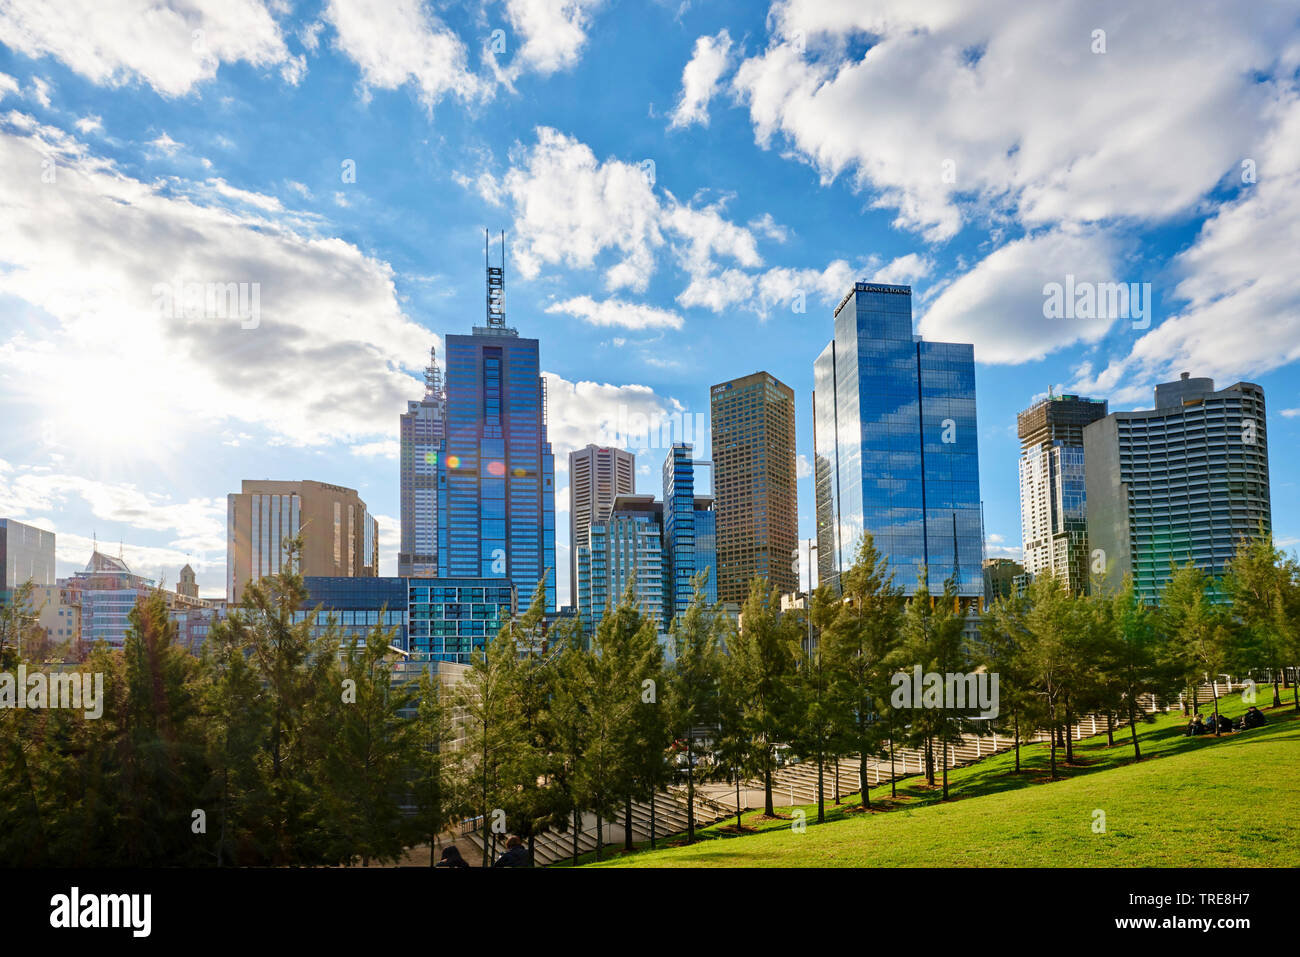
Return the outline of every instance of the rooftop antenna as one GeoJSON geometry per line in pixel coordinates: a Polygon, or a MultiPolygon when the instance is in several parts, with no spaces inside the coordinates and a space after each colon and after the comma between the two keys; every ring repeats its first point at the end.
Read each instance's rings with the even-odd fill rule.
{"type": "Polygon", "coordinates": [[[501,266],[495,267],[490,264],[490,232],[485,229],[485,264],[487,283],[486,310],[487,316],[487,327],[492,328],[505,328],[504,288],[505,280],[505,258],[504,231],[501,231],[501,266]]]}
{"type": "Polygon", "coordinates": [[[429,364],[425,370],[426,396],[435,397],[441,397],[443,391],[442,374],[436,358],[436,346],[431,346],[429,364]]]}

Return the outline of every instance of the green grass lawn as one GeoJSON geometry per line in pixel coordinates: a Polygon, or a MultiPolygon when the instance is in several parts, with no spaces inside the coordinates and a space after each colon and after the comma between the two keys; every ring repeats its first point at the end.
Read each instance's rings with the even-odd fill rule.
{"type": "MultiPolygon", "coordinates": [[[[872,803],[881,809],[863,813],[856,796],[837,807],[828,801],[826,824],[816,824],[816,806],[800,806],[808,822],[803,834],[793,831],[789,820],[769,819],[753,811],[743,816],[744,824],[762,832],[738,837],[723,830],[735,817],[698,832],[698,844],[625,853],[608,848],[603,866],[717,867],[1036,866],[1134,867],[1193,866],[1296,866],[1300,849],[1300,719],[1285,702],[1280,710],[1265,709],[1267,727],[1221,736],[1183,737],[1186,720],[1175,712],[1139,726],[1143,760],[1134,763],[1128,730],[1117,731],[1113,748],[1103,734],[1074,744],[1076,765],[1059,765],[1062,781],[1048,782],[1048,748],[1041,744],[1022,749],[1022,773],[1015,775],[1013,755],[1006,753],[949,773],[951,798],[946,802],[918,776],[899,783],[897,801],[890,801],[888,785],[872,789],[872,803]],[[1094,832],[1095,811],[1105,812],[1105,833],[1094,832]]],[[[1220,701],[1220,711],[1234,718],[1246,709],[1238,694],[1220,701]]],[[[1260,689],[1261,706],[1271,698],[1270,689],[1260,689]]],[[[777,814],[789,817],[792,809],[782,806],[777,814]]]]}

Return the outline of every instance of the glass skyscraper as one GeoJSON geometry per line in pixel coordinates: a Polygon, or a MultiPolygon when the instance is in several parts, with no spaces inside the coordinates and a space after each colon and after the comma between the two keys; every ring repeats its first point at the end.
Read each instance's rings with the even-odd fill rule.
{"type": "Polygon", "coordinates": [[[705,592],[710,604],[717,601],[716,515],[711,497],[696,495],[696,467],[710,464],[692,459],[692,443],[674,443],[663,465],[663,495],[664,615],[669,623],[689,607],[694,591],[692,578],[707,568],[708,574],[705,592]]]}
{"type": "Polygon", "coordinates": [[[1018,433],[1021,443],[1019,473],[1022,526],[1022,570],[1032,576],[1051,573],[1074,594],[1087,589],[1089,581],[1083,427],[1107,415],[1107,402],[1070,395],[1052,395],[1018,415],[1018,433]]]}
{"type": "Polygon", "coordinates": [[[923,568],[927,568],[930,589],[937,592],[948,577],[954,576],[959,596],[981,598],[983,544],[979,482],[973,345],[923,341],[912,333],[910,286],[858,282],[835,309],[834,337],[814,363],[814,441],[819,582],[839,589],[839,575],[850,567],[862,532],[870,531],[877,549],[888,559],[897,585],[911,595],[923,568]]]}
{"type": "Polygon", "coordinates": [[[504,317],[489,313],[489,325],[474,328],[472,335],[451,335],[446,338],[446,562],[439,556],[439,573],[448,577],[507,578],[515,585],[521,605],[527,605],[539,582],[545,582],[547,612],[556,610],[556,586],[554,523],[554,459],[547,435],[545,383],[539,372],[539,340],[519,337],[517,330],[504,326],[504,317]]]}
{"type": "Polygon", "coordinates": [[[587,545],[579,546],[578,612],[588,637],[603,618],[606,609],[617,605],[628,587],[632,585],[637,605],[643,615],[656,621],[661,637],[666,633],[663,540],[663,505],[648,495],[623,495],[617,497],[608,514],[602,520],[590,523],[587,545]]]}

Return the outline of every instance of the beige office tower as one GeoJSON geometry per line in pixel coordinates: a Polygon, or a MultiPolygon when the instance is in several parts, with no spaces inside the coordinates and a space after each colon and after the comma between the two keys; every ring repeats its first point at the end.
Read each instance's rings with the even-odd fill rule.
{"type": "Polygon", "coordinates": [[[354,489],[312,481],[244,480],[241,493],[228,494],[227,601],[237,604],[248,581],[281,572],[285,561],[284,542],[301,534],[303,545],[297,570],[304,576],[376,577],[378,572],[378,524],[354,489]]]}
{"type": "Polygon", "coordinates": [[[589,444],[585,448],[569,453],[570,509],[570,605],[577,608],[578,580],[578,548],[589,545],[589,525],[606,519],[616,497],[635,493],[635,454],[621,449],[601,447],[589,444]]]}
{"type": "Polygon", "coordinates": [[[746,599],[752,578],[761,577],[783,594],[799,590],[796,553],[798,549],[794,390],[764,371],[712,386],[711,391],[711,431],[714,474],[719,602],[741,605],[746,599]]]}

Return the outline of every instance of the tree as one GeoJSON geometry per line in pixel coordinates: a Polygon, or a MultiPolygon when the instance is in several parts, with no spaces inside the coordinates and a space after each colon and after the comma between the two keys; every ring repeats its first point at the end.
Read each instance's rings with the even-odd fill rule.
{"type": "Polygon", "coordinates": [[[436,864],[439,837],[462,816],[464,808],[457,770],[456,737],[451,696],[445,689],[435,665],[422,672],[417,685],[417,704],[413,728],[416,747],[410,782],[410,796],[413,812],[407,823],[411,843],[428,843],[430,850],[430,867],[436,864]]]}
{"type": "Polygon", "coordinates": [[[879,755],[886,740],[892,757],[893,743],[893,718],[889,694],[890,660],[899,647],[903,605],[901,589],[896,587],[886,559],[877,551],[870,533],[863,533],[853,564],[841,577],[842,603],[834,606],[829,593],[819,588],[814,604],[814,619],[823,611],[829,620],[821,629],[827,665],[831,675],[831,697],[836,730],[843,741],[846,752],[859,754],[859,784],[864,807],[871,807],[867,771],[868,758],[879,755]]]}
{"type": "Polygon", "coordinates": [[[1029,610],[1025,618],[1027,644],[1024,648],[1026,672],[1043,706],[1050,739],[1049,755],[1051,781],[1058,780],[1057,763],[1058,734],[1061,730],[1065,702],[1075,675],[1076,636],[1079,624],[1073,599],[1060,581],[1050,574],[1035,577],[1028,590],[1029,610]]]}
{"type": "Polygon", "coordinates": [[[717,731],[721,720],[722,673],[724,665],[721,644],[725,618],[706,605],[704,589],[708,569],[694,577],[692,599],[685,612],[677,616],[673,623],[674,661],[667,673],[666,713],[671,741],[681,743],[685,760],[687,796],[687,842],[693,844],[695,836],[695,815],[694,811],[697,755],[701,738],[717,731]]]}
{"type": "Polygon", "coordinates": [[[1160,616],[1172,663],[1179,673],[1185,685],[1192,689],[1194,707],[1196,703],[1196,691],[1202,679],[1213,676],[1213,701],[1216,736],[1220,734],[1217,686],[1217,675],[1236,660],[1237,651],[1226,609],[1213,601],[1214,582],[1202,571],[1190,563],[1177,569],[1161,594],[1160,616]]]}
{"type": "Polygon", "coordinates": [[[999,714],[996,727],[1010,727],[1014,745],[1014,773],[1021,773],[1021,747],[1023,739],[1044,721],[1039,707],[1027,650],[1033,644],[1027,621],[1030,605],[1029,599],[1024,594],[997,599],[987,610],[981,624],[982,661],[987,672],[999,675],[999,714]]]}
{"type": "MultiPolygon", "coordinates": [[[[1287,665],[1293,661],[1294,621],[1287,616],[1288,591],[1294,587],[1294,578],[1282,552],[1276,548],[1271,535],[1261,530],[1261,534],[1251,539],[1241,541],[1224,577],[1224,590],[1232,598],[1232,612],[1238,623],[1245,663],[1272,672],[1273,708],[1281,706],[1279,685],[1287,665]]],[[[1300,692],[1297,692],[1297,710],[1300,710],[1300,692]]]]}
{"type": "Polygon", "coordinates": [[[764,779],[765,815],[774,816],[772,777],[775,766],[775,749],[788,727],[793,701],[790,681],[803,629],[798,616],[781,613],[779,592],[774,589],[768,594],[763,579],[755,577],[743,608],[741,625],[729,650],[738,692],[742,688],[745,695],[741,707],[742,723],[749,742],[754,764],[764,779]]]}
{"type": "Polygon", "coordinates": [[[259,779],[251,801],[246,802],[248,835],[245,847],[258,862],[278,866],[319,863],[324,833],[317,825],[323,814],[320,805],[324,797],[316,786],[322,761],[331,744],[328,722],[321,722],[321,715],[332,713],[338,681],[338,629],[334,624],[318,625],[316,613],[302,611],[309,597],[296,565],[302,539],[285,541],[286,559],[282,572],[247,584],[239,607],[213,625],[208,641],[231,646],[224,658],[228,661],[236,654],[246,655],[268,720],[256,759],[259,779]]]}
{"type": "MultiPolygon", "coordinates": [[[[902,641],[892,657],[891,666],[913,672],[918,665],[922,674],[936,673],[942,677],[967,671],[969,660],[964,647],[965,614],[959,610],[955,581],[951,578],[945,581],[942,594],[937,600],[932,599],[928,586],[928,572],[923,568],[916,590],[907,606],[902,622],[902,641]]],[[[931,702],[923,700],[920,707],[913,706],[907,709],[910,715],[909,742],[925,749],[928,783],[934,787],[935,777],[933,762],[936,742],[942,747],[942,783],[944,800],[948,799],[948,747],[961,738],[961,715],[954,702],[931,702]]]]}
{"type": "Polygon", "coordinates": [[[517,744],[518,718],[514,705],[518,653],[512,630],[507,623],[484,647],[471,653],[470,667],[456,692],[455,705],[463,720],[466,785],[481,820],[483,845],[481,866],[488,867],[491,862],[492,845],[500,824],[496,811],[505,812],[509,786],[504,771],[508,764],[510,749],[517,744]]]}
{"type": "Polygon", "coordinates": [[[341,667],[336,676],[330,709],[323,715],[332,742],[323,758],[318,783],[326,812],[320,822],[328,841],[324,850],[328,859],[349,864],[358,859],[364,867],[372,861],[393,862],[403,853],[406,821],[397,799],[407,794],[410,774],[419,759],[418,725],[412,720],[418,704],[409,682],[397,680],[390,659],[395,629],[377,625],[364,636],[353,635],[343,643],[341,667]]]}

